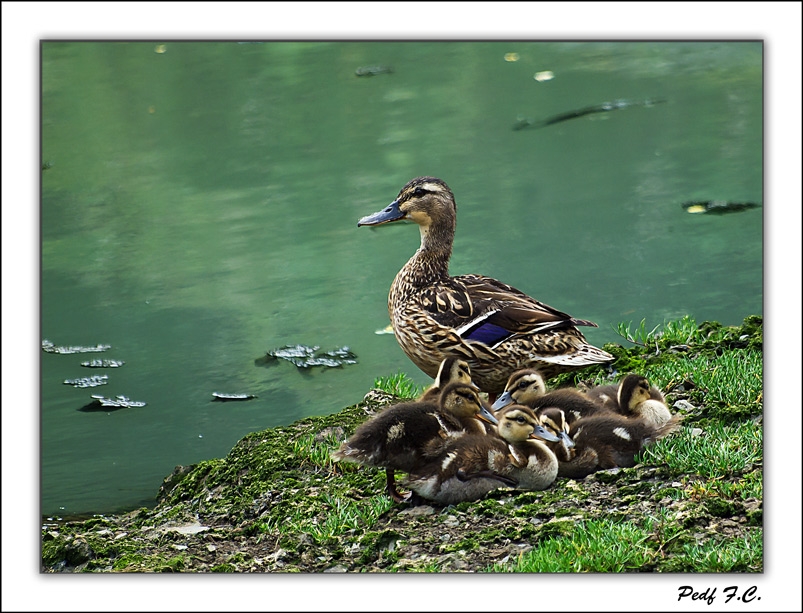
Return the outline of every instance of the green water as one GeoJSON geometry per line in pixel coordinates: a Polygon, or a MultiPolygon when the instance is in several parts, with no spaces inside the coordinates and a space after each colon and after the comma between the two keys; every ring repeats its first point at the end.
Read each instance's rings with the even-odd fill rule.
{"type": "Polygon", "coordinates": [[[45,42],[42,46],[42,159],[51,166],[42,172],[42,337],[60,345],[111,344],[106,354],[41,355],[42,512],[46,514],[101,513],[151,504],[162,478],[176,466],[224,455],[245,433],[328,412],[359,401],[377,376],[406,371],[422,384],[430,382],[402,353],[392,336],[374,333],[387,325],[386,293],[395,274],[418,246],[417,228],[403,225],[356,229],[356,219],[385,207],[409,179],[426,173],[446,180],[458,199],[458,226],[451,272],[493,275],[562,310],[600,325],[583,331],[593,344],[620,340],[611,326],[645,318],[648,327],[686,315],[733,324],[762,309],[762,208],[723,216],[689,215],[680,206],[687,200],[762,201],[762,48],[760,43],[387,43],[194,43],[157,41],[144,43],[45,42]],[[268,366],[256,362],[266,351],[289,343],[352,348],[360,362],[340,369],[302,371],[286,362],[268,366]],[[666,103],[591,115],[539,129],[511,130],[518,116],[540,119],[619,98],[662,98],[666,103]],[[107,413],[78,411],[94,393],[146,401],[146,407],[107,413]],[[108,373],[110,384],[89,390],[68,387],[63,379],[108,373]],[[81,361],[100,357],[126,361],[122,368],[97,371],[79,367],[81,361]],[[257,394],[258,399],[240,403],[211,402],[213,391],[257,394]],[[393,66],[394,73],[357,78],[355,68],[380,64],[393,66]],[[555,79],[537,82],[534,73],[550,70],[555,79]]]}

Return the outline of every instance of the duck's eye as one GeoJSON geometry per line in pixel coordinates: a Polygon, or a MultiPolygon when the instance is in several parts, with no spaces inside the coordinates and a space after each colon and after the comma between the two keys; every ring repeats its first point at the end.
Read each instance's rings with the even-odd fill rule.
{"type": "Polygon", "coordinates": [[[428,191],[421,187],[416,187],[413,192],[413,196],[418,197],[420,197],[426,194],[427,192],[428,191]]]}

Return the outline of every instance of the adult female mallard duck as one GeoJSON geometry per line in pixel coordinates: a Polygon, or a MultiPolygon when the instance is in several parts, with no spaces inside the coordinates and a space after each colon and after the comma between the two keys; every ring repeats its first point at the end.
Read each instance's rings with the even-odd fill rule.
{"type": "Polygon", "coordinates": [[[381,211],[361,218],[357,226],[374,226],[404,220],[419,224],[421,246],[395,277],[389,292],[388,309],[395,335],[402,349],[415,364],[430,377],[434,377],[442,360],[447,357],[459,357],[469,363],[474,383],[482,390],[495,395],[503,390],[510,373],[521,368],[539,368],[546,377],[565,371],[612,360],[613,356],[587,343],[577,326],[597,326],[592,322],[574,318],[528,296],[522,292],[493,278],[472,274],[451,277],[448,271],[456,223],[456,206],[453,193],[442,180],[432,177],[419,177],[406,184],[393,202],[381,211]]]}
{"type": "Polygon", "coordinates": [[[459,437],[469,433],[486,436],[486,429],[480,419],[492,424],[498,423],[495,416],[486,409],[474,386],[461,383],[452,383],[442,390],[438,402],[424,401],[405,402],[388,407],[358,427],[350,438],[341,444],[340,448],[331,454],[332,460],[353,462],[369,466],[385,467],[387,477],[387,493],[397,502],[407,501],[409,497],[399,494],[395,486],[395,470],[409,472],[424,464],[430,458],[439,454],[444,443],[451,437],[459,437]]]}
{"type": "Polygon", "coordinates": [[[559,441],[558,437],[549,433],[541,426],[537,417],[529,408],[515,405],[500,412],[497,428],[499,436],[466,435],[449,441],[438,457],[408,475],[403,484],[421,497],[442,504],[451,504],[480,498],[489,492],[505,485],[522,489],[539,490],[546,489],[556,478],[559,463],[553,453],[540,439],[548,441],[559,441]]]}

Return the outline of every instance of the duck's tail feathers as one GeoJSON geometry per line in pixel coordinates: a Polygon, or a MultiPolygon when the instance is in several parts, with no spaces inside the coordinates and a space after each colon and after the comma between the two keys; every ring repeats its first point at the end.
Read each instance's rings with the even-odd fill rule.
{"type": "Polygon", "coordinates": [[[651,444],[665,437],[680,428],[683,416],[679,415],[673,415],[671,419],[647,437],[645,444],[651,444]]]}
{"type": "Polygon", "coordinates": [[[615,357],[603,350],[588,344],[583,344],[571,353],[558,355],[540,355],[536,358],[541,361],[551,363],[574,367],[580,367],[613,361],[615,357]]]}
{"type": "Polygon", "coordinates": [[[571,318],[570,323],[576,326],[582,326],[597,327],[599,325],[589,320],[580,319],[576,318],[571,318]]]}
{"type": "Polygon", "coordinates": [[[362,459],[363,451],[359,449],[351,447],[344,443],[340,448],[331,452],[330,456],[333,461],[342,461],[359,463],[362,459]]]}

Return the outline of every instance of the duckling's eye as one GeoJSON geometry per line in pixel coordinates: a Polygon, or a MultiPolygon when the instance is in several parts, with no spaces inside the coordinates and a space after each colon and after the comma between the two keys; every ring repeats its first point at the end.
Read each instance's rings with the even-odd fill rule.
{"type": "Polygon", "coordinates": [[[526,419],[524,417],[520,416],[515,419],[518,423],[523,425],[524,424],[526,423],[526,419]]]}
{"type": "Polygon", "coordinates": [[[518,389],[524,390],[527,386],[528,388],[529,383],[525,381],[519,382],[518,389]]]}

